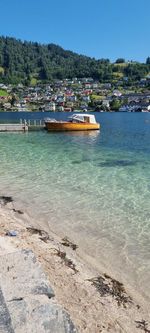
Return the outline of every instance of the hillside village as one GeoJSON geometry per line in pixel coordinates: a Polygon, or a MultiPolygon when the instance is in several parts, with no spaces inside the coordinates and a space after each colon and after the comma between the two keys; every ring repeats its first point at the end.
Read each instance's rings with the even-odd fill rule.
{"type": "Polygon", "coordinates": [[[137,111],[150,111],[150,57],[147,57],[145,63],[140,63],[136,61],[127,61],[123,58],[119,58],[113,63],[108,59],[96,59],[65,50],[60,46],[53,44],[49,44],[43,45],[36,42],[31,42],[23,41],[8,37],[0,36],[0,111],[84,111],[128,111],[132,112],[137,111]]]}
{"type": "Polygon", "coordinates": [[[129,87],[125,87],[123,79],[112,85],[111,83],[101,83],[90,78],[55,80],[51,83],[43,84],[41,83],[37,85],[27,87],[22,84],[14,85],[0,83],[0,111],[44,111],[42,112],[50,111],[70,112],[73,111],[109,111],[126,111],[130,112],[141,111],[150,111],[150,77],[142,79],[137,83],[137,86],[134,90],[129,87]]]}

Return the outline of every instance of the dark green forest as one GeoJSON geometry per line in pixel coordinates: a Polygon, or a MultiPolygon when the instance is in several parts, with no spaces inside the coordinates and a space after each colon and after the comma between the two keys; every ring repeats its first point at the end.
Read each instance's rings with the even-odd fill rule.
{"type": "Polygon", "coordinates": [[[101,59],[97,60],[89,57],[77,54],[73,52],[64,50],[62,47],[52,44],[43,45],[36,42],[30,42],[18,40],[14,38],[6,37],[1,36],[0,39],[0,82],[16,84],[21,83],[28,85],[33,78],[39,82],[47,82],[54,79],[60,79],[78,77],[76,78],[90,77],[101,82],[111,82],[127,77],[128,79],[128,84],[135,82],[146,76],[150,71],[150,58],[148,57],[145,63],[129,62],[126,63],[124,59],[120,58],[116,60],[116,62],[112,64],[109,59],[101,59]]]}

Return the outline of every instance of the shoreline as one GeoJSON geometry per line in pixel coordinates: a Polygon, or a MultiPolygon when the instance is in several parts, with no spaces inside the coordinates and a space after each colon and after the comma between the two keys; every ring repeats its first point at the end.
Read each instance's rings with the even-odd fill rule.
{"type": "MultiPolygon", "coordinates": [[[[130,288],[122,285],[122,283],[107,275],[105,271],[100,273],[91,266],[89,262],[84,260],[79,248],[67,238],[63,240],[51,230],[47,231],[46,225],[42,228],[26,214],[22,211],[17,209],[15,202],[5,203],[1,200],[0,215],[0,236],[4,237],[6,246],[12,245],[16,248],[23,249],[31,249],[39,261],[51,284],[54,289],[58,302],[67,310],[76,326],[80,332],[92,333],[107,332],[126,332],[131,333],[144,331],[144,325],[143,321],[150,324],[150,317],[148,308],[139,297],[140,296],[131,292],[130,288]],[[16,231],[16,237],[6,236],[6,233],[12,230],[16,231]]],[[[150,325],[145,327],[149,333],[150,325]]]]}

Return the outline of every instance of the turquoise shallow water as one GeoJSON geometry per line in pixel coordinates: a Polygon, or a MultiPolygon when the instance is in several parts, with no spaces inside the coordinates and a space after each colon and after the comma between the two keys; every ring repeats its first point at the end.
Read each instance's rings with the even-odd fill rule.
{"type": "MultiPolygon", "coordinates": [[[[33,132],[24,134],[0,133],[0,182],[1,194],[12,195],[28,213],[41,223],[45,221],[49,224],[50,228],[61,235],[68,235],[73,238],[90,258],[96,266],[102,265],[104,269],[108,269],[136,287],[146,296],[150,295],[149,281],[150,277],[150,114],[104,114],[97,114],[97,118],[101,123],[102,127],[100,132],[59,133],[33,132]]],[[[60,118],[60,114],[55,116],[60,118]]]]}

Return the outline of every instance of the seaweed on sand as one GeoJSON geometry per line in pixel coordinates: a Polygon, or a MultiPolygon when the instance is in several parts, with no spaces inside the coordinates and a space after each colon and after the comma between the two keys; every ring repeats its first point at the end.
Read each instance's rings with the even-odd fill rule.
{"type": "Polygon", "coordinates": [[[12,210],[17,213],[20,214],[24,214],[23,211],[13,208],[12,210]]]}
{"type": "MultiPolygon", "coordinates": [[[[12,197],[10,196],[0,196],[0,204],[4,206],[5,206],[10,203],[13,203],[14,201],[12,197]]],[[[23,211],[22,211],[18,209],[12,208],[13,211],[19,214],[24,214],[23,211]]]]}
{"type": "Polygon", "coordinates": [[[142,330],[146,333],[150,333],[150,329],[148,329],[148,323],[144,320],[140,320],[142,321],[135,321],[138,325],[136,327],[142,330]]]}
{"type": "Polygon", "coordinates": [[[50,240],[50,238],[47,232],[41,229],[36,228],[32,227],[27,227],[27,231],[29,231],[31,235],[36,234],[38,234],[39,235],[41,240],[45,242],[48,242],[46,241],[50,240]]]}
{"type": "Polygon", "coordinates": [[[101,167],[121,167],[132,166],[136,164],[134,161],[128,160],[107,160],[103,162],[100,162],[99,165],[101,167]]]}
{"type": "Polygon", "coordinates": [[[56,255],[60,257],[67,267],[71,268],[76,274],[78,271],[76,268],[76,266],[71,259],[67,258],[66,253],[67,252],[61,251],[59,250],[61,249],[55,249],[56,253],[56,255]]]}
{"type": "Polygon", "coordinates": [[[13,202],[13,198],[10,196],[0,196],[0,204],[4,205],[4,206],[8,204],[9,203],[13,202]]]}
{"type": "Polygon", "coordinates": [[[65,236],[62,240],[61,244],[67,247],[69,247],[73,249],[74,250],[75,250],[79,247],[74,243],[73,243],[66,237],[65,236]]]}
{"type": "Polygon", "coordinates": [[[92,282],[92,284],[100,294],[101,297],[110,296],[112,296],[117,302],[118,306],[123,305],[125,308],[127,303],[131,303],[132,301],[131,297],[127,295],[124,287],[123,284],[107,275],[108,274],[104,274],[104,276],[100,276],[93,278],[89,279],[88,281],[92,282]]]}

